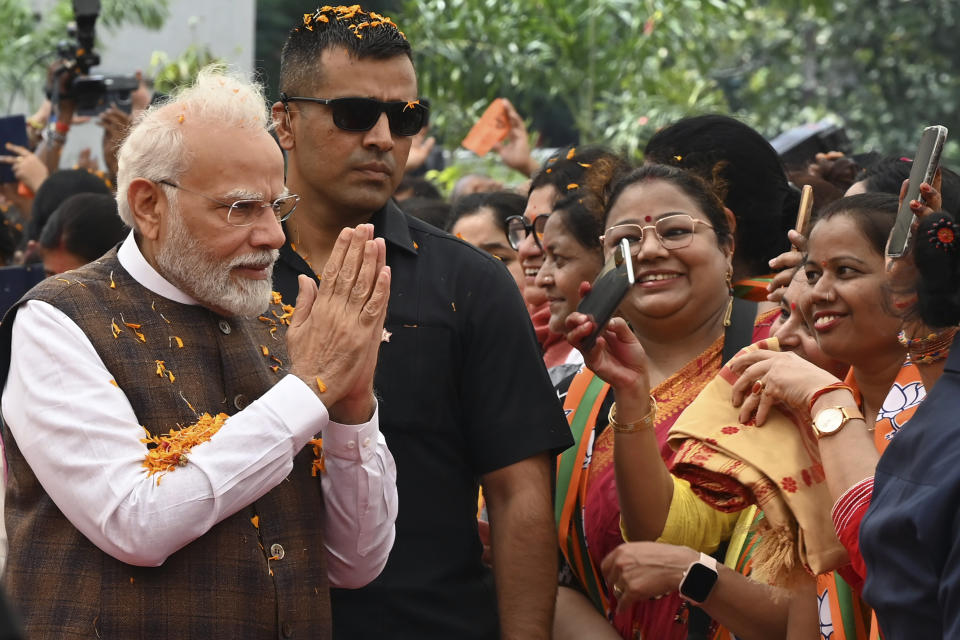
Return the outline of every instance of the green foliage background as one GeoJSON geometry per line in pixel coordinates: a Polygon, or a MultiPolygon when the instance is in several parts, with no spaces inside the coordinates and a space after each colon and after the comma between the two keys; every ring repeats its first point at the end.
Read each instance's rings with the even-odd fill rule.
{"type": "MultiPolygon", "coordinates": [[[[923,125],[943,123],[954,132],[946,151],[946,162],[960,165],[960,109],[955,108],[960,90],[960,48],[956,44],[960,26],[960,5],[954,0],[492,0],[376,0],[367,7],[393,16],[413,44],[422,93],[433,101],[433,132],[447,148],[454,148],[491,99],[501,95],[511,99],[545,145],[558,146],[575,141],[605,143],[636,154],[656,129],[684,116],[711,111],[736,114],[769,137],[791,127],[829,117],[845,125],[855,149],[911,155],[923,125]]],[[[0,0],[0,99],[19,94],[38,101],[46,66],[71,17],[70,0],[61,0],[44,16],[34,16],[30,0],[0,0]]],[[[257,67],[270,95],[276,92],[280,49],[289,29],[316,5],[297,0],[257,0],[257,67]]],[[[159,27],[167,15],[168,0],[104,0],[99,26],[116,27],[125,23],[159,27]]],[[[172,56],[202,57],[204,42],[193,52],[170,52],[172,56]]]]}
{"type": "MultiPolygon", "coordinates": [[[[580,141],[606,143],[636,154],[656,129],[683,116],[706,112],[722,112],[737,115],[770,137],[793,126],[829,117],[845,125],[855,148],[911,155],[923,125],[941,122],[960,134],[960,111],[955,108],[959,87],[960,48],[955,45],[960,7],[954,0],[762,0],[533,0],[515,3],[491,0],[406,0],[396,19],[413,44],[423,94],[433,99],[435,131],[448,146],[455,146],[492,98],[506,95],[553,144],[562,145],[565,122],[580,141]]],[[[960,147],[955,140],[947,148],[947,161],[960,162],[960,147]]]]}

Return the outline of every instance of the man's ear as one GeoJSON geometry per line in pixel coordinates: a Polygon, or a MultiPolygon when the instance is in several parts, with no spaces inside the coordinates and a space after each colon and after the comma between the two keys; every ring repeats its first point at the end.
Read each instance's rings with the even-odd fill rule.
{"type": "Polygon", "coordinates": [[[135,228],[139,230],[143,237],[150,240],[157,240],[160,235],[161,222],[160,206],[162,198],[160,193],[161,187],[155,182],[142,178],[137,178],[130,182],[127,192],[127,201],[132,213],[135,228]]]}
{"type": "Polygon", "coordinates": [[[271,111],[273,120],[275,125],[274,130],[278,141],[282,149],[288,151],[294,148],[295,144],[295,140],[292,129],[291,115],[284,104],[278,101],[272,105],[271,111]]]}

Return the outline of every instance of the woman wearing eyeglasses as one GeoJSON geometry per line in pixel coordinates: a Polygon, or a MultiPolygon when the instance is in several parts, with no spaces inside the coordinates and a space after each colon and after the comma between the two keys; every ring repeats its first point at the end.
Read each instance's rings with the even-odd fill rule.
{"type": "MultiPolygon", "coordinates": [[[[571,385],[571,394],[580,389],[585,398],[598,380],[612,386],[617,404],[605,421],[596,407],[598,427],[591,433],[578,433],[573,419],[574,437],[583,450],[586,467],[578,481],[580,501],[560,523],[561,550],[570,557],[579,593],[561,588],[555,632],[558,638],[575,637],[577,633],[600,633],[582,594],[603,608],[621,637],[686,638],[689,628],[689,612],[677,592],[685,568],[703,552],[711,553],[731,535],[739,517],[718,513],[693,549],[668,545],[651,546],[653,560],[643,571],[664,581],[649,598],[617,608],[624,586],[619,582],[604,582],[600,575],[604,557],[627,540],[658,540],[671,508],[684,512],[684,500],[696,500],[688,486],[674,479],[666,469],[673,455],[666,443],[666,434],[677,417],[719,370],[731,299],[730,282],[733,248],[731,217],[708,184],[693,175],[671,167],[650,164],[628,174],[615,184],[607,210],[603,247],[608,254],[623,238],[629,241],[637,281],[620,306],[622,317],[614,319],[595,347],[584,356],[595,380],[580,379],[571,385]]],[[[784,631],[791,598],[774,599],[770,588],[738,577],[732,592],[728,586],[723,592],[766,605],[746,617],[722,603],[711,614],[753,630],[757,637],[772,637],[784,631]]],[[[568,340],[577,345],[592,329],[591,320],[575,312],[567,319],[568,340]]],[[[720,569],[722,581],[729,584],[732,572],[720,569]]],[[[558,497],[565,487],[558,481],[558,497]]]]}
{"type": "Polygon", "coordinates": [[[536,285],[536,277],[544,261],[544,254],[541,240],[546,219],[558,200],[586,183],[588,173],[596,161],[619,161],[615,153],[600,147],[571,148],[560,151],[550,157],[532,178],[525,211],[522,216],[515,216],[508,219],[507,237],[511,245],[517,252],[524,276],[523,294],[548,368],[565,363],[572,353],[572,347],[564,338],[563,334],[551,331],[549,325],[550,313],[544,291],[536,285]]]}

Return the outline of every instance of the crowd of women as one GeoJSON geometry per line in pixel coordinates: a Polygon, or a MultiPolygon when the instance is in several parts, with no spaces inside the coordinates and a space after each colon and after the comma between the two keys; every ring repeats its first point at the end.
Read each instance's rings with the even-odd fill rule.
{"type": "Polygon", "coordinates": [[[556,153],[532,176],[527,201],[505,194],[476,194],[457,202],[448,229],[503,259],[521,287],[576,444],[557,458],[556,511],[561,568],[554,634],[558,638],[878,638],[960,637],[960,508],[955,411],[960,351],[949,352],[960,316],[960,231],[954,221],[960,199],[957,176],[946,169],[913,200],[914,241],[903,259],[884,257],[911,162],[902,158],[877,158],[857,175],[815,191],[815,220],[805,237],[793,229],[802,178],[785,172],[776,153],[758,133],[730,117],[704,116],[681,121],[653,136],[638,167],[602,148],[568,148],[556,153]],[[579,350],[595,322],[576,308],[613,252],[626,238],[636,281],[592,348],[579,350]]]}

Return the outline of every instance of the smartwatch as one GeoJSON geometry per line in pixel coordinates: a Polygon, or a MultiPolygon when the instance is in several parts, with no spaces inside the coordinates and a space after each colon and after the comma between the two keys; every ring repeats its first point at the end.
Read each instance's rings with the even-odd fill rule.
{"type": "Polygon", "coordinates": [[[690,564],[682,576],[679,587],[679,593],[684,600],[696,605],[700,605],[707,599],[718,580],[717,562],[713,557],[701,552],[699,559],[690,564]]]}

